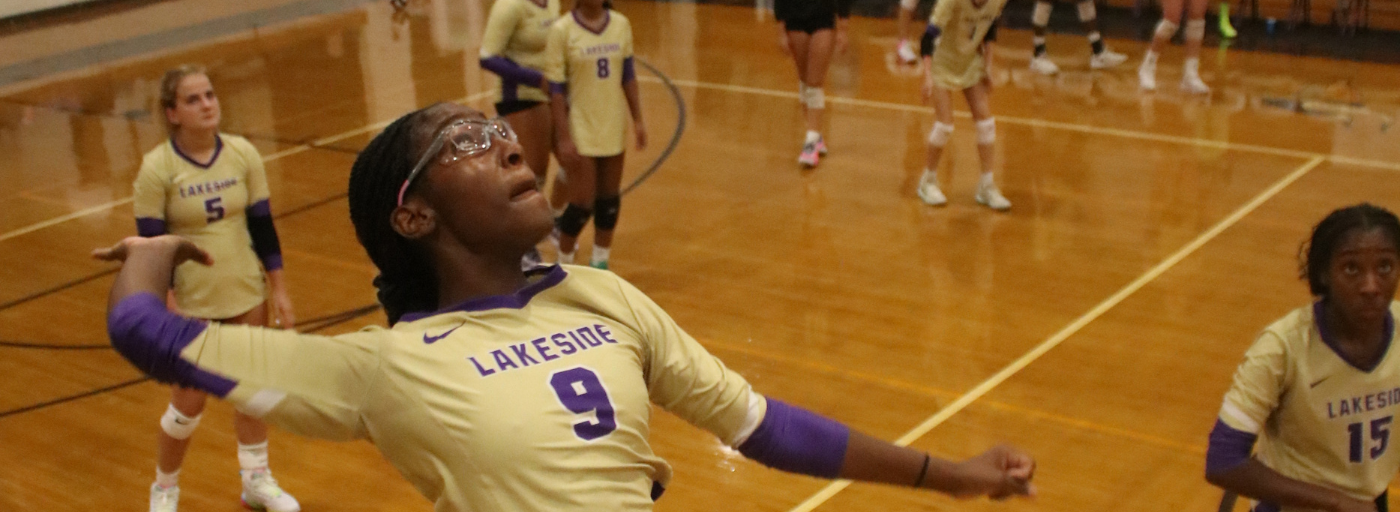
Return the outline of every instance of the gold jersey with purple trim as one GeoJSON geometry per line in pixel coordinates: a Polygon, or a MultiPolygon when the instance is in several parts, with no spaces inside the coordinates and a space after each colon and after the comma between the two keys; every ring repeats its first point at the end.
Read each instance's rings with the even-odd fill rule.
{"type": "Polygon", "coordinates": [[[960,90],[970,88],[982,79],[986,72],[984,58],[980,49],[988,32],[1001,14],[1007,0],[988,0],[980,6],[975,5],[969,0],[939,0],[931,15],[928,23],[941,29],[932,55],[930,72],[935,84],[945,89],[960,90]]]}
{"type": "MultiPolygon", "coordinates": [[[[561,9],[559,0],[547,0],[538,3],[533,0],[496,0],[490,10],[480,51],[480,57],[484,59],[497,56],[504,57],[522,66],[543,71],[546,65],[546,49],[551,25],[559,18],[561,9]]],[[[501,87],[495,94],[496,101],[510,100],[549,101],[548,92],[533,85],[521,84],[501,77],[501,87]]]]}
{"type": "Polygon", "coordinates": [[[485,297],[428,315],[407,316],[391,329],[374,328],[330,338],[287,331],[212,323],[180,355],[200,369],[230,379],[233,387],[225,398],[274,425],[304,435],[342,440],[367,438],[439,511],[550,510],[652,510],[654,493],[671,479],[671,467],[653,453],[648,441],[652,402],[713,434],[733,447],[753,432],[766,411],[766,403],[745,380],[707,352],[646,295],[612,273],[584,267],[553,267],[536,272],[527,286],[513,295],[485,297]]]}
{"type": "Polygon", "coordinates": [[[1400,310],[1400,303],[1392,302],[1387,323],[1387,351],[1373,369],[1360,369],[1343,360],[1326,340],[1326,329],[1317,322],[1321,304],[1299,308],[1266,328],[1247,352],[1222,405],[1218,419],[1230,428],[1259,436],[1254,456],[1263,464],[1286,477],[1325,486],[1369,502],[1381,494],[1400,469],[1400,439],[1392,439],[1396,429],[1395,415],[1400,412],[1400,354],[1389,345],[1395,336],[1394,317],[1400,310]]]}
{"type": "Polygon", "coordinates": [[[580,23],[574,11],[553,23],[549,36],[545,77],[551,82],[567,84],[570,133],[580,155],[595,157],[614,156],[624,152],[629,107],[623,87],[624,63],[633,56],[633,40],[629,19],[615,11],[608,10],[602,30],[596,32],[580,23]]]}
{"type": "Polygon", "coordinates": [[[192,262],[183,263],[175,270],[174,287],[177,303],[184,314],[197,318],[224,319],[235,317],[252,309],[265,300],[265,283],[261,264],[254,250],[246,219],[246,207],[270,197],[263,162],[255,147],[242,137],[219,133],[214,154],[207,165],[193,161],[168,140],[144,155],[141,167],[133,185],[135,216],[139,219],[157,219],[165,222],[168,232],[189,239],[212,256],[215,265],[207,266],[192,262]]]}

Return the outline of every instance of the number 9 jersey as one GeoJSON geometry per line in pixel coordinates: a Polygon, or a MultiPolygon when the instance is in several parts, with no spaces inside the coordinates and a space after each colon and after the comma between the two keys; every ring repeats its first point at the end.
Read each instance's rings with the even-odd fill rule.
{"type": "Polygon", "coordinates": [[[753,432],[766,413],[766,401],[742,378],[709,353],[643,293],[614,274],[586,267],[556,266],[532,272],[529,284],[512,294],[478,298],[436,312],[406,315],[390,330],[374,327],[355,333],[330,337],[237,325],[210,323],[179,354],[205,376],[188,383],[227,399],[270,424],[303,435],[332,439],[368,439],[440,511],[511,511],[516,510],[649,511],[672,475],[668,464],[654,454],[648,442],[653,403],[737,446],[753,432]]]}
{"type": "Polygon", "coordinates": [[[629,112],[623,82],[635,78],[629,75],[633,53],[632,33],[628,19],[615,11],[607,10],[603,28],[596,32],[582,25],[574,11],[554,22],[547,43],[545,76],[552,84],[565,84],[569,108],[570,133],[581,156],[606,157],[621,154],[625,150],[626,124],[629,112]]]}
{"type": "Polygon", "coordinates": [[[1266,466],[1287,477],[1331,488],[1370,502],[1382,493],[1400,468],[1400,449],[1397,445],[1395,416],[1400,410],[1400,357],[1394,345],[1394,317],[1400,305],[1392,301],[1386,327],[1386,351],[1374,368],[1356,368],[1340,357],[1329,343],[1330,333],[1319,319],[1323,311],[1320,303],[1298,309],[1266,328],[1245,355],[1245,361],[1238,367],[1218,419],[1230,428],[1260,437],[1254,457],[1266,466]]]}
{"type": "Polygon", "coordinates": [[[179,307],[186,316],[210,319],[232,318],[250,310],[265,300],[265,285],[262,268],[253,247],[246,216],[247,207],[268,200],[269,191],[262,159],[255,148],[245,138],[219,133],[214,154],[208,164],[200,164],[182,153],[169,139],[145,155],[133,187],[133,206],[138,222],[156,220],[164,223],[166,232],[187,238],[212,255],[214,266],[188,262],[177,267],[174,278],[174,290],[179,307]]]}

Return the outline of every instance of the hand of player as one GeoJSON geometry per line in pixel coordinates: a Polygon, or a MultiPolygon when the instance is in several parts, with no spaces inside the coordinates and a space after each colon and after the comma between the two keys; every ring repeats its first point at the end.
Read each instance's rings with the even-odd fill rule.
{"type": "Polygon", "coordinates": [[[134,251],[166,247],[173,247],[173,264],[178,265],[186,261],[195,261],[206,266],[214,264],[212,258],[209,254],[186,239],[173,235],[164,235],[150,238],[134,236],[126,238],[111,247],[94,249],[91,253],[92,257],[99,260],[125,262],[128,256],[134,251]]]}
{"type": "Polygon", "coordinates": [[[988,94],[992,93],[994,89],[994,84],[991,75],[991,71],[992,70],[988,69],[986,74],[982,78],[981,82],[984,86],[988,94]]]}
{"type": "Polygon", "coordinates": [[[934,84],[931,76],[927,74],[926,75],[921,87],[921,93],[924,104],[930,104],[934,91],[934,84]]]}
{"type": "Polygon", "coordinates": [[[556,156],[559,159],[561,166],[568,168],[575,168],[578,161],[582,158],[579,154],[576,146],[570,137],[560,137],[557,143],[556,156]]]}
{"type": "Polygon", "coordinates": [[[640,151],[646,148],[648,140],[646,128],[644,122],[635,119],[634,124],[634,129],[636,140],[636,149],[640,151]]]}
{"type": "Polygon", "coordinates": [[[1035,489],[1031,482],[1035,469],[1035,461],[1029,455],[1009,446],[1001,445],[957,464],[957,487],[949,492],[956,498],[971,498],[985,495],[995,500],[1002,500],[1016,496],[1035,496],[1035,489]]]}
{"type": "Polygon", "coordinates": [[[271,300],[271,304],[275,318],[273,324],[274,327],[285,329],[294,329],[296,324],[296,319],[291,299],[284,287],[273,288],[271,300]]]}
{"type": "Polygon", "coordinates": [[[844,54],[848,46],[848,32],[847,27],[849,23],[848,19],[838,18],[836,22],[833,49],[833,54],[838,55],[844,54]]]}

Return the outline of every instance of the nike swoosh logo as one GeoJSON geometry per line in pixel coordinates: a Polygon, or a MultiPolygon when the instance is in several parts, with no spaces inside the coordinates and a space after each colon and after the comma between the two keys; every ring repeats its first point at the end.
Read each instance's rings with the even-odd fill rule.
{"type": "Polygon", "coordinates": [[[1316,381],[1311,383],[1309,386],[1309,389],[1314,388],[1329,378],[1330,378],[1330,376],[1326,376],[1316,381]]]}
{"type": "Polygon", "coordinates": [[[461,324],[439,335],[435,336],[431,336],[425,332],[423,335],[423,340],[425,344],[432,344],[446,337],[459,328],[465,324],[461,324]]]}
{"type": "Polygon", "coordinates": [[[178,424],[181,425],[187,425],[188,423],[189,422],[183,421],[179,418],[175,418],[173,421],[178,424]]]}

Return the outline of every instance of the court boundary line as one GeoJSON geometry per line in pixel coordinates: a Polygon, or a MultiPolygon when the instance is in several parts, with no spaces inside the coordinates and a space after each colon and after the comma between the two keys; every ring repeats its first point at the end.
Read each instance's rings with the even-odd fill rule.
{"type": "MultiPolygon", "coordinates": [[[[337,134],[321,138],[273,153],[263,158],[264,164],[314,149],[320,149],[336,142],[384,128],[394,121],[389,120],[375,123],[337,134]]],[[[0,243],[5,241],[72,220],[111,209],[132,202],[135,197],[129,196],[122,199],[90,207],[26,226],[0,235],[0,243]]],[[[496,92],[494,88],[453,101],[456,103],[463,104],[481,100],[496,92]]]]}
{"type": "MultiPolygon", "coordinates": [[[[1072,322],[937,412],[892,443],[901,446],[907,446],[979,399],[1104,314],[1156,279],[1282,191],[1328,159],[1319,154],[1279,180],[1168,257],[1072,322]]],[[[831,483],[795,507],[789,512],[811,512],[850,485],[850,480],[838,480],[831,483]]]]}
{"type": "MultiPolygon", "coordinates": [[[[1333,163],[1400,171],[1400,162],[1391,162],[1250,144],[1171,135],[1123,129],[1012,116],[994,116],[997,120],[1008,124],[1056,129],[1060,130],[1133,139],[1239,151],[1306,159],[1321,157],[1333,163]]],[[[673,80],[674,84],[697,89],[706,89],[796,99],[797,93],[764,88],[688,80],[673,80]]],[[[933,108],[920,105],[842,97],[827,96],[827,103],[920,113],[933,114],[933,108]]],[[[955,109],[954,117],[971,120],[971,113],[955,109]]],[[[639,81],[656,82],[646,77],[639,77],[639,81]]]]}

